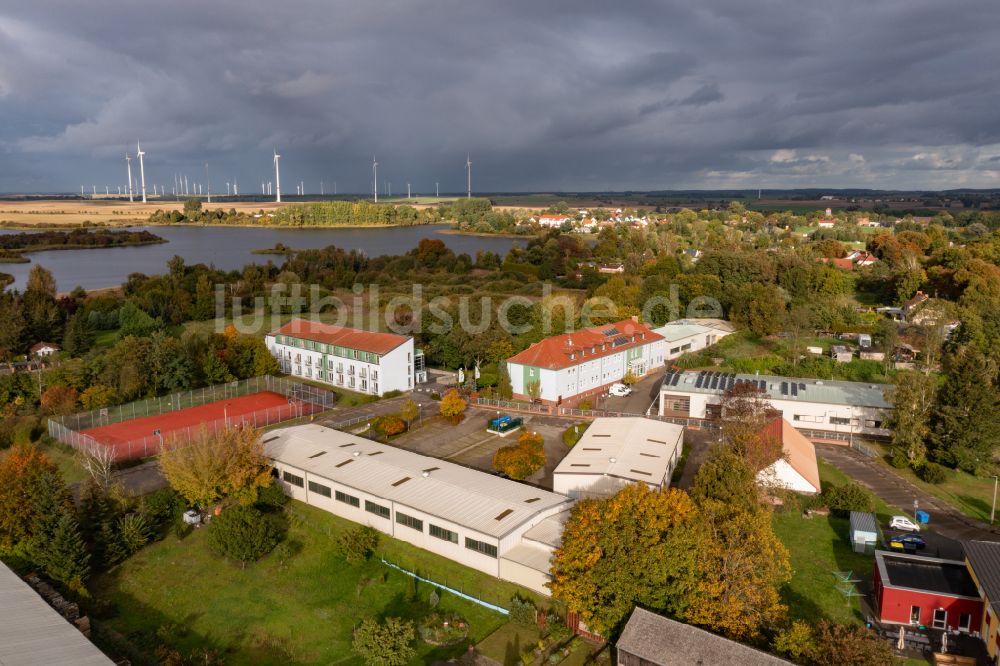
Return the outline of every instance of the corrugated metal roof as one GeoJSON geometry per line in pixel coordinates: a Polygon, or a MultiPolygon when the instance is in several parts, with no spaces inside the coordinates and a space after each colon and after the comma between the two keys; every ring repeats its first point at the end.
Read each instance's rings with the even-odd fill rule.
{"type": "Polygon", "coordinates": [[[850,516],[850,530],[852,534],[858,531],[869,533],[876,535],[878,534],[878,529],[875,514],[869,512],[851,511],[850,516]]]}
{"type": "Polygon", "coordinates": [[[567,510],[546,518],[534,526],[530,528],[524,533],[523,538],[549,547],[556,548],[561,545],[561,540],[565,525],[570,515],[570,511],[567,510]]]}
{"type": "Polygon", "coordinates": [[[71,624],[52,608],[36,592],[5,565],[0,562],[0,666],[106,666],[114,664],[71,624]]]}
{"type": "Polygon", "coordinates": [[[891,386],[883,384],[784,377],[760,375],[686,371],[681,373],[678,381],[669,385],[664,384],[663,391],[669,394],[683,393],[721,395],[731,384],[743,382],[757,382],[771,399],[826,404],[837,404],[887,409],[892,407],[885,398],[885,393],[891,386]],[[703,381],[701,387],[697,386],[699,375],[718,380],[713,382],[703,381]],[[781,392],[783,383],[787,393],[781,392]],[[791,384],[795,384],[794,392],[791,384]]]}
{"type": "Polygon", "coordinates": [[[571,502],[567,497],[455,464],[314,424],[279,429],[269,433],[265,447],[268,456],[277,461],[372,495],[396,502],[486,535],[502,537],[543,511],[571,502]],[[318,457],[311,457],[322,451],[327,453],[318,457]]]}
{"type": "Polygon", "coordinates": [[[664,478],[675,449],[682,445],[684,427],[642,417],[601,417],[594,420],[577,443],[555,469],[554,473],[607,475],[642,482],[657,484],[664,478]]]}
{"type": "Polygon", "coordinates": [[[503,554],[501,558],[517,563],[534,570],[549,575],[551,568],[552,551],[537,545],[522,543],[512,548],[503,554]]]}

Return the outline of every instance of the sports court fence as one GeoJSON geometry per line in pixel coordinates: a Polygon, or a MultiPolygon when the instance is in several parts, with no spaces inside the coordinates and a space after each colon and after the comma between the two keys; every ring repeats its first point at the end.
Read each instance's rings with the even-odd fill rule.
{"type": "Polygon", "coordinates": [[[171,448],[189,443],[203,432],[213,433],[232,426],[245,425],[263,428],[293,419],[311,415],[333,407],[337,399],[336,394],[321,388],[292,381],[285,378],[265,375],[111,407],[98,409],[71,415],[50,417],[48,421],[48,434],[55,439],[78,450],[91,451],[109,448],[114,450],[116,461],[149,457],[157,454],[163,446],[171,448]],[[202,422],[192,425],[125,441],[101,442],[83,431],[150,416],[157,416],[221,401],[248,396],[265,392],[276,393],[289,399],[287,404],[202,422]]]}

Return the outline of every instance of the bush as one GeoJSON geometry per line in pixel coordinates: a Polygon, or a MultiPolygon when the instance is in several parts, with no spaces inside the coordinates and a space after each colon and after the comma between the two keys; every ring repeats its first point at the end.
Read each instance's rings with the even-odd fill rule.
{"type": "Polygon", "coordinates": [[[360,563],[368,559],[375,551],[379,543],[380,533],[375,529],[369,526],[358,526],[341,534],[337,540],[337,551],[345,558],[347,562],[353,564],[360,563]]]}
{"type": "Polygon", "coordinates": [[[947,479],[947,471],[945,467],[939,464],[932,462],[928,462],[916,469],[917,475],[924,481],[931,484],[939,484],[944,483],[947,479]]]}
{"type": "Polygon", "coordinates": [[[288,503],[289,498],[284,492],[278,483],[273,482],[266,486],[258,487],[256,505],[263,510],[276,509],[283,507],[288,503]]]}
{"type": "Polygon", "coordinates": [[[120,550],[120,560],[124,560],[142,548],[149,541],[149,527],[145,518],[140,514],[133,513],[121,517],[117,524],[117,546],[120,550]]]}
{"type": "Polygon", "coordinates": [[[406,425],[402,418],[394,415],[384,415],[376,418],[371,422],[371,429],[378,435],[388,440],[392,436],[398,435],[405,431],[406,425]]]}
{"type": "Polygon", "coordinates": [[[183,508],[183,500],[172,488],[162,488],[144,497],[141,501],[140,512],[152,530],[161,530],[178,520],[183,508]]]}
{"type": "Polygon", "coordinates": [[[402,395],[402,390],[392,390],[383,394],[383,399],[393,398],[398,397],[402,395]]]}
{"type": "Polygon", "coordinates": [[[208,544],[215,552],[225,557],[241,563],[244,568],[248,561],[255,561],[271,551],[280,540],[278,530],[270,520],[256,508],[236,505],[226,509],[209,523],[208,532],[208,544]]]}
{"type": "Polygon", "coordinates": [[[585,423],[581,423],[570,427],[565,430],[562,435],[562,439],[566,446],[572,448],[580,439],[586,430],[588,425],[585,423]]]}
{"type": "Polygon", "coordinates": [[[532,601],[516,596],[510,600],[509,617],[511,622],[525,626],[535,626],[537,609],[532,601]]]}
{"type": "Polygon", "coordinates": [[[546,461],[542,438],[527,432],[521,435],[518,444],[499,448],[492,459],[494,468],[504,473],[512,479],[522,480],[530,476],[543,467],[546,461]]]}
{"type": "Polygon", "coordinates": [[[355,631],[352,644],[353,649],[369,666],[402,666],[410,662],[416,654],[412,644],[415,638],[414,623],[394,617],[388,617],[383,624],[372,618],[365,619],[355,631]]]}
{"type": "Polygon", "coordinates": [[[905,469],[910,467],[911,462],[910,460],[904,451],[898,448],[893,448],[889,458],[890,465],[898,469],[905,469]]]}
{"type": "Polygon", "coordinates": [[[846,517],[851,511],[874,512],[875,508],[874,497],[871,492],[854,482],[849,482],[840,486],[833,486],[823,491],[823,496],[829,508],[838,515],[846,517]]]}

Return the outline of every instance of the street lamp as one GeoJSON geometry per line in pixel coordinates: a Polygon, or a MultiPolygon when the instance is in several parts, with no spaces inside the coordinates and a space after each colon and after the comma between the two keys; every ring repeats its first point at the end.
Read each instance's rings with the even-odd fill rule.
{"type": "Polygon", "coordinates": [[[994,490],[991,511],[990,524],[992,525],[994,522],[997,494],[998,475],[993,475],[994,481],[994,490]]]}

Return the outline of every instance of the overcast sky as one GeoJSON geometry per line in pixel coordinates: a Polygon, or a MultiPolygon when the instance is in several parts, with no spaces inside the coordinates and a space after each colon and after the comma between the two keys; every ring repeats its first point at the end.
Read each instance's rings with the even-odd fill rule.
{"type": "Polygon", "coordinates": [[[282,154],[282,191],[292,194],[301,179],[310,193],[336,180],[340,191],[370,192],[372,154],[378,155],[380,181],[391,181],[394,195],[412,181],[414,192],[464,191],[466,153],[472,154],[474,191],[498,191],[793,187],[949,188],[1000,187],[1000,3],[995,0],[665,0],[625,2],[573,0],[340,1],[176,0],[165,2],[90,0],[27,0],[0,5],[0,191],[76,191],[126,183],[124,153],[142,139],[148,182],[172,187],[175,171],[201,181],[208,161],[214,191],[235,178],[243,191],[260,190],[261,179],[273,177],[272,148],[282,154]]]}

